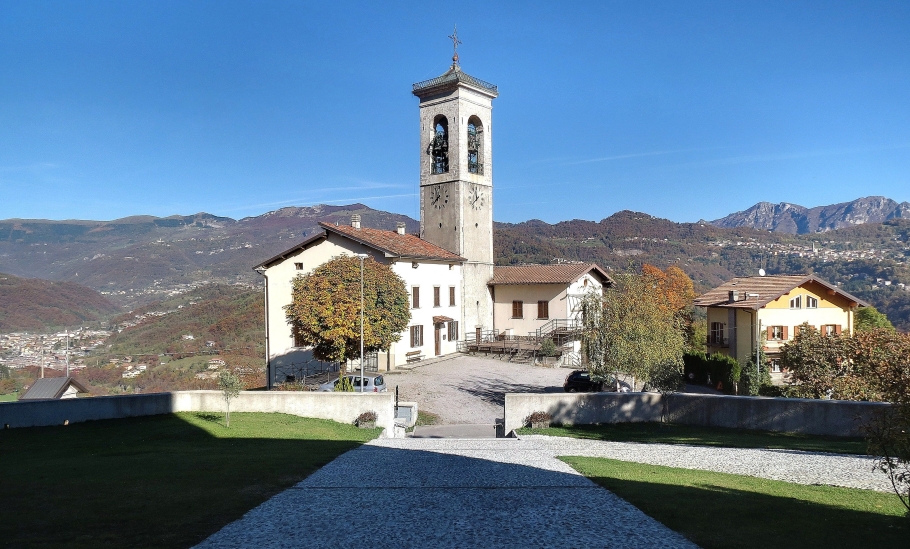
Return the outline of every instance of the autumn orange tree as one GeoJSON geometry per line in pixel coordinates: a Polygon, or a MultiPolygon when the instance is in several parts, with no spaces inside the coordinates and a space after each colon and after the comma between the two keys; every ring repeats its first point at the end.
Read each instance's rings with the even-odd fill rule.
{"type": "Polygon", "coordinates": [[[655,266],[648,264],[642,264],[642,275],[650,278],[655,285],[655,296],[658,306],[666,312],[675,315],[682,329],[686,339],[687,351],[700,352],[704,351],[704,346],[707,335],[707,327],[704,321],[699,322],[693,303],[696,295],[693,282],[689,276],[681,269],[674,265],[668,266],[666,270],[662,270],[655,266]]]}
{"type": "MultiPolygon", "coordinates": [[[[320,360],[341,363],[343,369],[345,361],[360,357],[361,265],[359,257],[339,256],[325,263],[308,274],[296,277],[293,282],[292,302],[285,307],[286,318],[304,345],[312,347],[314,357],[320,360]]],[[[369,258],[363,261],[364,353],[388,350],[393,343],[399,340],[410,319],[407,294],[404,281],[386,265],[369,258]]]]}

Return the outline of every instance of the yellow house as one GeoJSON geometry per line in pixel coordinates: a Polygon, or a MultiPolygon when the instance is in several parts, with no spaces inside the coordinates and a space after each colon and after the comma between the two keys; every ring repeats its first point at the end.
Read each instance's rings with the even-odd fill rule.
{"type": "Polygon", "coordinates": [[[771,364],[772,378],[780,379],[779,350],[794,337],[804,322],[827,334],[853,333],[854,315],[857,308],[869,304],[812,275],[787,275],[780,276],[737,277],[695,299],[695,306],[706,307],[708,332],[707,353],[719,353],[734,357],[743,365],[756,354],[757,346],[761,344],[771,364]]]}

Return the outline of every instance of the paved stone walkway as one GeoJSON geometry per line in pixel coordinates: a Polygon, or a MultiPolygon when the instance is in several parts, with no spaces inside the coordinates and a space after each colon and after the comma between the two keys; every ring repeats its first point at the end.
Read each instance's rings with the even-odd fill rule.
{"type": "Polygon", "coordinates": [[[600,488],[557,459],[538,442],[513,439],[378,439],[344,454],[291,489],[282,492],[201,543],[201,548],[280,547],[468,548],[473,547],[640,547],[691,548],[696,546],[605,489],[600,488]]]}
{"type": "Polygon", "coordinates": [[[776,449],[725,448],[720,447],[599,441],[536,435],[522,435],[521,440],[538,444],[540,451],[551,455],[601,457],[633,462],[744,475],[807,485],[828,485],[888,492],[893,490],[887,475],[874,469],[874,457],[844,454],[835,454],[776,449]]]}

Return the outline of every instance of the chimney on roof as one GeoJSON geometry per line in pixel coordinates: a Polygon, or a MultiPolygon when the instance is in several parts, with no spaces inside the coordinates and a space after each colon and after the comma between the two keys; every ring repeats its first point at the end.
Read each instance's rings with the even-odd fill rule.
{"type": "Polygon", "coordinates": [[[739,301],[739,291],[735,290],[731,290],[729,291],[728,302],[730,303],[734,303],[738,301],[739,301]]]}
{"type": "Polygon", "coordinates": [[[400,235],[405,235],[405,230],[406,224],[403,222],[398,222],[396,226],[397,228],[397,233],[400,235]]]}
{"type": "Polygon", "coordinates": [[[361,218],[360,214],[353,214],[351,217],[351,226],[356,229],[360,229],[361,227],[361,218]]]}

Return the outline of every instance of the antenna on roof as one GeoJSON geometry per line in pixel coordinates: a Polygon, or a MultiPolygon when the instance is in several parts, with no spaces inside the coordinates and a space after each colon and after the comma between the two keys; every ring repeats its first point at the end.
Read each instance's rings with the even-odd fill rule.
{"type": "Polygon", "coordinates": [[[758,272],[759,276],[764,277],[766,274],[765,270],[762,268],[760,268],[758,272]]]}

